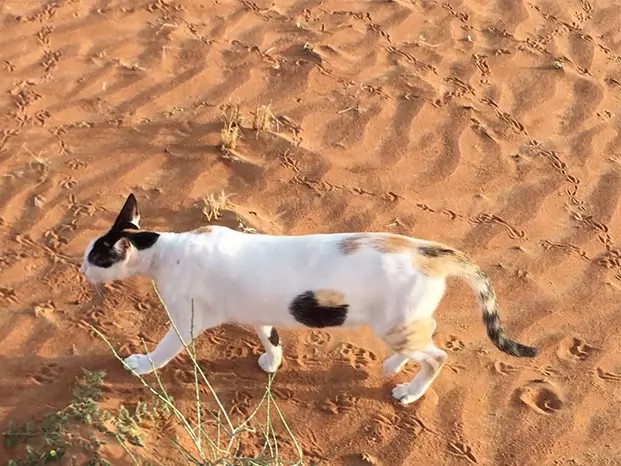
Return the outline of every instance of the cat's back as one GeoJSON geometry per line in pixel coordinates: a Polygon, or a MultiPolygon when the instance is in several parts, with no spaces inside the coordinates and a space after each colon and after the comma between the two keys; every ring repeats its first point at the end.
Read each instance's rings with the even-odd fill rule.
{"type": "Polygon", "coordinates": [[[358,255],[378,255],[408,253],[417,247],[431,242],[411,237],[384,232],[359,232],[325,233],[298,235],[286,235],[252,234],[241,232],[223,226],[210,226],[190,232],[195,238],[199,246],[227,255],[251,255],[255,257],[280,255],[289,256],[310,255],[315,257],[322,256],[328,256],[333,259],[344,258],[352,258],[358,255]]]}

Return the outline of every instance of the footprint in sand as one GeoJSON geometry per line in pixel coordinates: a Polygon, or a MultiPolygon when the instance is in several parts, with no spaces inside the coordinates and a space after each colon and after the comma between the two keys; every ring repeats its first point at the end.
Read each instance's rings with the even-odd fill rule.
{"type": "Polygon", "coordinates": [[[609,381],[617,382],[621,382],[621,373],[610,371],[606,371],[600,367],[599,366],[596,370],[597,376],[601,379],[609,381]]]}
{"type": "Polygon", "coordinates": [[[446,349],[451,351],[456,352],[463,350],[465,348],[465,344],[457,337],[453,335],[449,335],[445,341],[445,345],[446,349]]]}
{"type": "Polygon", "coordinates": [[[337,395],[335,399],[330,399],[318,402],[318,407],[320,410],[334,414],[343,414],[343,413],[356,410],[358,405],[359,399],[346,393],[342,393],[337,395]]]}
{"type": "Polygon", "coordinates": [[[350,343],[342,343],[333,353],[341,360],[350,362],[354,368],[359,369],[366,367],[377,361],[378,359],[376,354],[363,348],[362,348],[350,343]]]}
{"type": "Polygon", "coordinates": [[[587,360],[595,349],[583,340],[575,337],[569,337],[562,340],[559,345],[557,351],[558,357],[564,360],[577,362],[587,360]]]}
{"type": "Polygon", "coordinates": [[[324,331],[318,330],[313,330],[308,337],[308,342],[315,345],[321,346],[325,344],[330,341],[330,334],[324,331]]]}
{"type": "Polygon", "coordinates": [[[504,362],[502,361],[496,361],[493,365],[494,370],[498,373],[502,375],[508,375],[519,371],[519,369],[512,365],[504,362]]]}
{"type": "Polygon", "coordinates": [[[227,359],[233,359],[247,356],[247,349],[237,345],[228,345],[224,352],[224,357],[227,359]]]}
{"type": "Polygon", "coordinates": [[[181,368],[179,369],[174,369],[173,374],[174,379],[180,384],[195,384],[195,375],[193,370],[186,368],[181,368]]]}
{"type": "Polygon", "coordinates": [[[58,365],[53,363],[50,363],[38,369],[31,377],[39,384],[49,384],[54,382],[57,378],[60,371],[58,365]]]}
{"type": "Polygon", "coordinates": [[[531,409],[541,414],[552,414],[561,409],[565,403],[559,389],[547,381],[543,380],[535,380],[528,383],[524,386],[518,389],[518,395],[520,400],[531,409]]]}

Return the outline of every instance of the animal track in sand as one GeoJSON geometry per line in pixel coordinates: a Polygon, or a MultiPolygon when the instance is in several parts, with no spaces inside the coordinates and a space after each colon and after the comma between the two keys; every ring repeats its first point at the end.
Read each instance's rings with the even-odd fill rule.
{"type": "Polygon", "coordinates": [[[51,363],[39,368],[35,373],[31,375],[32,379],[39,384],[49,384],[55,381],[57,377],[60,372],[58,365],[54,363],[51,363]]]}
{"type": "Polygon", "coordinates": [[[336,396],[332,401],[331,399],[320,401],[318,405],[319,409],[328,412],[335,414],[341,414],[347,412],[356,410],[359,399],[346,393],[341,393],[336,396]]]}
{"type": "Polygon", "coordinates": [[[463,350],[465,348],[465,344],[457,337],[453,335],[449,335],[445,341],[445,348],[451,351],[456,352],[463,350]]]}
{"type": "Polygon", "coordinates": [[[524,386],[518,389],[518,395],[520,400],[529,408],[541,414],[552,414],[561,409],[564,404],[564,400],[558,388],[553,385],[549,382],[545,380],[540,379],[531,381],[524,386]]]}
{"type": "Polygon", "coordinates": [[[33,307],[33,312],[36,317],[40,317],[49,318],[57,312],[56,304],[51,300],[45,302],[37,304],[33,307]]]}
{"type": "Polygon", "coordinates": [[[324,365],[320,359],[314,351],[312,354],[307,353],[297,354],[290,354],[289,359],[294,361],[298,363],[302,367],[318,367],[324,365]]]}
{"type": "Polygon", "coordinates": [[[271,391],[272,396],[276,399],[280,401],[291,401],[296,402],[295,397],[296,392],[294,390],[284,387],[276,387],[272,386],[271,391]]]}
{"type": "Polygon", "coordinates": [[[606,371],[599,367],[596,370],[597,376],[601,379],[609,381],[617,382],[621,382],[621,373],[618,373],[610,371],[606,371]]]}
{"type": "Polygon", "coordinates": [[[548,365],[547,365],[536,368],[535,370],[545,377],[551,377],[559,375],[559,371],[553,367],[548,365]]]}
{"type": "Polygon", "coordinates": [[[224,345],[227,341],[223,331],[221,328],[213,328],[215,329],[210,329],[205,332],[205,336],[211,344],[216,345],[224,345]]]}
{"type": "MultiPolygon", "coordinates": [[[[195,384],[197,379],[200,386],[202,377],[199,371],[195,375],[194,368],[190,361],[185,359],[180,360],[181,356],[180,355],[173,359],[176,362],[175,366],[182,366],[180,367],[176,367],[172,370],[174,379],[179,383],[184,384],[195,384]]],[[[203,361],[199,362],[201,370],[205,373],[209,373],[211,370],[210,364],[203,361]]]]}
{"type": "Polygon", "coordinates": [[[9,302],[15,304],[19,302],[19,301],[16,294],[14,290],[9,288],[0,287],[0,300],[5,300],[9,302]]]}
{"type": "Polygon", "coordinates": [[[67,162],[67,165],[73,170],[77,170],[88,167],[87,163],[84,162],[78,159],[72,159],[67,162]]]}
{"type": "MultiPolygon", "coordinates": [[[[29,256],[25,253],[10,249],[5,249],[0,255],[0,267],[7,269],[11,267],[17,263],[21,260],[25,259],[29,256]]],[[[1,226],[1,219],[0,224],[1,226]]]]}
{"type": "Polygon", "coordinates": [[[238,345],[231,345],[227,346],[224,352],[224,357],[227,359],[232,359],[242,357],[244,357],[248,355],[248,353],[247,349],[238,345]]]}
{"type": "Polygon", "coordinates": [[[478,462],[476,458],[472,452],[472,447],[465,443],[461,441],[455,440],[457,441],[450,441],[448,447],[449,453],[455,456],[462,457],[468,460],[469,462],[477,464],[478,462]]]}
{"type": "Polygon", "coordinates": [[[230,413],[233,414],[237,414],[243,417],[247,417],[250,412],[250,408],[252,397],[250,394],[244,391],[235,391],[233,397],[231,404],[230,413]]]}
{"type": "Polygon", "coordinates": [[[341,343],[332,353],[338,358],[351,364],[354,368],[359,369],[366,367],[377,361],[378,359],[376,354],[350,343],[341,343]]]}
{"type": "Polygon", "coordinates": [[[318,330],[313,330],[308,337],[307,340],[310,344],[321,346],[325,344],[331,340],[330,334],[324,331],[318,330]]]}
{"type": "Polygon", "coordinates": [[[195,384],[195,377],[193,369],[184,368],[174,369],[174,378],[177,383],[184,384],[195,384]]]}
{"type": "Polygon", "coordinates": [[[449,369],[452,372],[457,375],[461,373],[461,371],[465,370],[467,368],[464,365],[452,362],[449,362],[445,364],[445,368],[449,369]]]}
{"type": "Polygon", "coordinates": [[[583,361],[590,357],[591,354],[594,350],[594,348],[581,339],[574,337],[569,337],[562,340],[559,345],[557,351],[558,357],[564,360],[573,361],[583,361]]]}
{"type": "Polygon", "coordinates": [[[397,428],[397,425],[399,421],[399,417],[395,414],[391,413],[375,413],[369,420],[364,430],[369,440],[373,442],[383,439],[388,438],[390,433],[394,432],[397,428]]]}
{"type": "Polygon", "coordinates": [[[504,362],[502,361],[497,361],[493,363],[493,367],[496,372],[502,375],[508,375],[512,373],[515,373],[519,371],[519,369],[512,365],[504,362]]]}
{"type": "Polygon", "coordinates": [[[407,413],[399,414],[383,412],[381,413],[377,412],[369,420],[364,430],[370,440],[374,442],[379,440],[388,438],[390,434],[399,435],[398,431],[403,431],[409,436],[416,437],[420,435],[424,432],[428,432],[434,434],[434,432],[427,428],[415,413],[407,413]]]}

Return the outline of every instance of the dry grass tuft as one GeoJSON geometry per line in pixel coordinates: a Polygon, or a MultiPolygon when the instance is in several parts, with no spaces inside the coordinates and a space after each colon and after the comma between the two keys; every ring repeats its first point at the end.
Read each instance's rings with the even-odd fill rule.
{"type": "Polygon", "coordinates": [[[237,142],[240,135],[240,128],[242,119],[238,105],[228,105],[224,108],[223,113],[224,126],[221,132],[221,139],[220,148],[224,153],[233,150],[237,147],[237,142]]]}
{"type": "Polygon", "coordinates": [[[218,220],[221,216],[222,212],[229,204],[228,200],[232,195],[225,193],[223,189],[219,194],[210,194],[203,198],[204,204],[202,211],[208,221],[218,220]]]}
{"type": "Polygon", "coordinates": [[[254,130],[261,131],[271,131],[271,130],[276,119],[271,110],[271,105],[261,105],[257,106],[256,110],[253,115],[253,119],[252,126],[254,130]]]}
{"type": "Polygon", "coordinates": [[[379,466],[379,462],[375,457],[371,455],[366,453],[362,453],[361,455],[362,461],[363,461],[367,464],[374,466],[379,466]]]}

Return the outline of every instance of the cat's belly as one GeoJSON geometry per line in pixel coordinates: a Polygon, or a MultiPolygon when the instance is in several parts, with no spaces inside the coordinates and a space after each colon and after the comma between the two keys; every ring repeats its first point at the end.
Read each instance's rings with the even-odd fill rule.
{"type": "Polygon", "coordinates": [[[301,327],[320,328],[324,327],[353,326],[369,323],[373,318],[372,314],[376,314],[382,311],[385,304],[381,296],[364,293],[368,296],[351,293],[347,294],[325,288],[319,288],[314,290],[308,290],[294,294],[284,294],[280,296],[265,296],[257,293],[252,300],[249,296],[240,296],[235,306],[229,307],[227,314],[228,320],[251,325],[269,325],[283,327],[301,327]]]}

